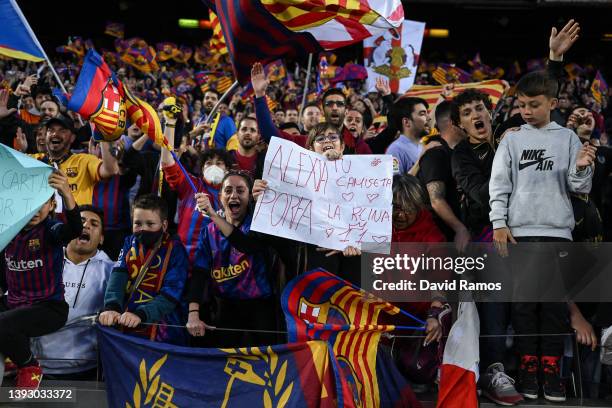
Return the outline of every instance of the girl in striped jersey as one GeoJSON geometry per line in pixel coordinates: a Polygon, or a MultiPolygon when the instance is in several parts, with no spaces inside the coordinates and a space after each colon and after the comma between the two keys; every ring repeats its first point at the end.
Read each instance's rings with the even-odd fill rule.
{"type": "Polygon", "coordinates": [[[6,247],[0,261],[2,292],[8,291],[8,295],[1,298],[0,307],[0,352],[11,359],[17,367],[17,387],[24,389],[37,389],[42,378],[42,369],[30,350],[30,337],[37,337],[57,331],[65,324],[68,314],[68,306],[64,299],[64,290],[62,277],[63,261],[63,247],[83,233],[80,213],[70,189],[67,177],[60,170],[55,170],[49,177],[49,185],[58,191],[62,198],[66,211],[67,224],[60,223],[51,217],[55,206],[54,197],[50,198],[29,222],[6,247]]]}

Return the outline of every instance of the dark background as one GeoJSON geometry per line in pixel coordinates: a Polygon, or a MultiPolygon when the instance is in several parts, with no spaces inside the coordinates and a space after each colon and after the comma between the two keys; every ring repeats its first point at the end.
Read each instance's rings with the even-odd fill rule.
{"type": "MultiPolygon", "coordinates": [[[[500,65],[506,67],[516,59],[523,62],[531,58],[546,57],[551,25],[562,27],[568,19],[575,18],[580,22],[582,30],[581,38],[565,59],[582,64],[591,63],[604,72],[604,76],[612,79],[612,38],[608,41],[602,40],[604,32],[612,33],[612,0],[587,1],[531,0],[469,0],[465,1],[445,0],[412,0],[403,2],[407,19],[427,22],[428,28],[449,28],[451,37],[444,39],[425,38],[421,55],[427,60],[435,62],[450,61],[464,61],[480,51],[483,62],[493,66],[500,65]]],[[[106,21],[115,21],[124,23],[126,27],[126,38],[140,36],[152,44],[163,40],[188,45],[197,45],[210,37],[211,31],[195,29],[182,29],[178,27],[178,18],[208,19],[208,11],[200,0],[148,1],[143,0],[95,1],[59,0],[19,0],[22,10],[48,53],[53,54],[56,47],[66,43],[69,36],[80,36],[93,39],[97,48],[113,49],[113,38],[103,34],[106,21]]],[[[361,59],[361,46],[352,46],[338,52],[341,60],[361,59]]]]}

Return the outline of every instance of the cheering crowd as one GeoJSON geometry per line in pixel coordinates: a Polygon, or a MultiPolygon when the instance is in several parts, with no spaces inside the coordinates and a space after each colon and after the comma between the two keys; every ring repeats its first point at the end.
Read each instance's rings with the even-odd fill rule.
{"type": "MultiPolygon", "coordinates": [[[[43,375],[63,379],[95,379],[98,373],[96,339],[89,317],[99,313],[99,323],[149,340],[196,347],[229,347],[283,343],[279,296],[285,282],[302,272],[321,267],[359,286],[360,248],[334,251],[249,230],[255,203],[269,186],[262,176],[266,147],[272,137],[281,137],[334,161],[355,154],[390,154],[394,156],[392,242],[454,242],[460,251],[471,242],[491,242],[502,252],[509,242],[608,241],[612,236],[612,151],[608,145],[612,122],[606,96],[597,102],[584,76],[568,77],[562,59],[578,38],[579,25],[571,20],[563,29],[551,31],[548,66],[526,74],[509,86],[495,109],[488,94],[472,88],[457,94],[449,83],[434,107],[421,98],[393,95],[387,81],[378,79],[375,92],[362,92],[362,81],[342,89],[330,87],[300,106],[307,73],[298,68],[290,86],[272,81],[259,63],[251,68],[252,99],[237,91],[217,107],[219,114],[209,117],[222,94],[212,86],[178,91],[164,74],[141,75],[127,66],[112,66],[134,93],[156,106],[170,150],[154,143],[134,124],[114,143],[93,139],[91,125],[69,110],[53,89],[50,71],[35,72],[35,65],[0,59],[4,87],[0,92],[0,142],[55,167],[48,184],[58,191],[5,248],[1,259],[0,352],[5,355],[5,375],[17,374],[17,387],[38,388],[43,375]],[[523,149],[536,147],[545,153],[524,158],[523,149]],[[215,332],[210,326],[236,330],[215,332]],[[534,166],[521,166],[527,158],[534,166]]],[[[596,369],[581,372],[590,397],[604,396],[612,382],[612,310],[604,304],[544,303],[484,303],[479,306],[482,335],[494,335],[480,340],[480,389],[486,397],[504,406],[541,396],[552,402],[566,401],[567,377],[563,369],[565,338],[545,334],[574,332],[585,356],[597,355],[596,369]],[[542,337],[518,337],[509,352],[505,336],[510,325],[516,334],[542,333],[542,337]],[[519,356],[510,376],[503,367],[510,354],[519,356]]],[[[424,351],[437,357],[451,326],[451,307],[442,293],[428,302],[405,305],[426,321],[424,351]]],[[[400,369],[412,383],[434,383],[437,372],[414,368],[414,348],[407,344],[396,359],[400,369]]],[[[77,73],[67,68],[60,73],[69,88],[74,85],[77,73]]],[[[424,72],[417,81],[428,84],[431,74],[424,72]]],[[[317,87],[314,77],[307,85],[311,91],[317,87]]]]}

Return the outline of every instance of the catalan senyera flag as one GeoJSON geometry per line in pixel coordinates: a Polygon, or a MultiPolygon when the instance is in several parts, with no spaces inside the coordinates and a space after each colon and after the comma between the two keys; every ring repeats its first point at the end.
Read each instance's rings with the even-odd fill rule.
{"type": "Polygon", "coordinates": [[[340,2],[332,1],[271,0],[261,0],[262,5],[289,30],[300,33],[307,32],[314,36],[324,49],[334,49],[349,45],[379,34],[391,28],[398,28],[404,19],[404,13],[401,1],[393,0],[360,0],[340,2]]]}
{"type": "Polygon", "coordinates": [[[243,85],[248,82],[252,65],[256,62],[267,63],[279,58],[296,56],[311,52],[317,52],[324,48],[332,49],[359,42],[377,32],[399,27],[404,18],[403,10],[400,0],[355,0],[338,2],[294,0],[205,0],[206,4],[217,14],[229,53],[236,78],[243,85]]]}
{"type": "Polygon", "coordinates": [[[124,24],[115,22],[107,22],[105,28],[105,34],[118,38],[123,39],[124,37],[125,32],[125,28],[124,24]]]}
{"type": "Polygon", "coordinates": [[[113,329],[98,326],[98,340],[104,369],[107,374],[106,383],[109,406],[130,408],[143,407],[199,407],[203,406],[238,407],[336,408],[337,393],[342,391],[342,386],[334,375],[331,350],[326,342],[315,341],[259,347],[228,349],[183,347],[129,336],[113,329]],[[207,386],[201,385],[205,377],[207,386]]]}
{"type": "Polygon", "coordinates": [[[96,125],[96,131],[101,133],[104,140],[114,140],[121,136],[125,130],[128,119],[139,127],[152,140],[161,146],[168,145],[161,129],[160,121],[154,109],[147,103],[133,96],[119,79],[115,75],[102,58],[95,50],[90,49],[86,55],[71,98],[68,102],[68,109],[79,113],[84,119],[89,120],[96,125]]]}
{"type": "Polygon", "coordinates": [[[602,75],[600,71],[598,70],[592,84],[591,89],[592,94],[595,100],[601,105],[603,101],[604,97],[608,96],[608,86],[602,75]]]}
{"type": "Polygon", "coordinates": [[[381,390],[387,386],[380,388],[377,366],[378,345],[381,334],[394,329],[392,325],[378,325],[378,319],[381,312],[393,315],[401,312],[398,308],[354,286],[340,278],[322,269],[317,269],[298,276],[288,283],[282,294],[281,302],[286,319],[289,343],[313,340],[325,340],[331,345],[335,358],[335,366],[344,383],[349,389],[351,400],[343,400],[345,393],[338,395],[338,406],[347,406],[351,405],[376,408],[381,406],[381,390]]]}
{"type": "Polygon", "coordinates": [[[12,58],[20,59],[37,62],[45,60],[45,54],[41,45],[15,0],[0,0],[0,16],[2,16],[2,22],[0,25],[0,54],[12,58]]]}
{"type": "Polygon", "coordinates": [[[211,9],[209,12],[209,19],[213,33],[210,40],[210,49],[211,53],[216,54],[228,54],[228,49],[222,32],[221,25],[217,16],[211,9]]]}
{"type": "MultiPolygon", "coordinates": [[[[479,82],[468,83],[455,85],[454,92],[455,95],[466,89],[473,88],[487,93],[490,97],[494,107],[496,106],[504,91],[504,87],[501,80],[496,79],[479,82]]],[[[431,109],[435,104],[443,90],[443,86],[416,85],[403,95],[406,96],[418,97],[426,100],[431,109]]]]}

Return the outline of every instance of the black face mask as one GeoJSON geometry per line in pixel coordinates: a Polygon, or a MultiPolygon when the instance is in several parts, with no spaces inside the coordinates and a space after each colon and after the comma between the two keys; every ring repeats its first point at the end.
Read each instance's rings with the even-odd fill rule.
{"type": "Polygon", "coordinates": [[[154,245],[159,241],[163,234],[163,228],[158,231],[141,231],[134,234],[139,242],[146,248],[150,248],[154,245]]]}

